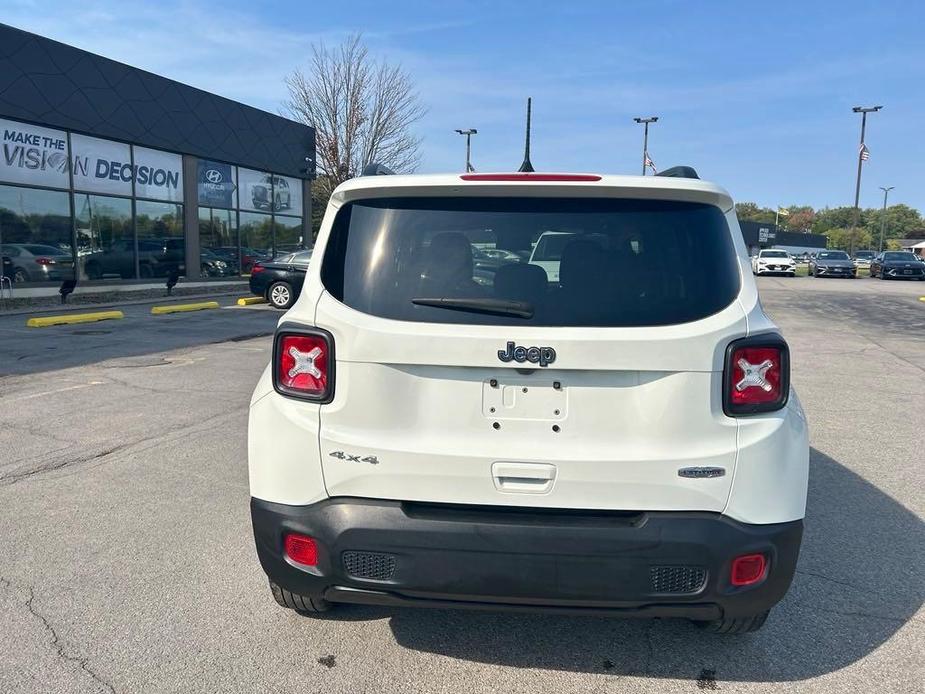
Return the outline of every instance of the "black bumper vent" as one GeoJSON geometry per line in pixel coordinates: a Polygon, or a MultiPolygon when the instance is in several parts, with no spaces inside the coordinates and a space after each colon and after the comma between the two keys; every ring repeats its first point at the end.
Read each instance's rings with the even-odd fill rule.
{"type": "Polygon", "coordinates": [[[700,567],[678,566],[655,566],[650,568],[651,581],[654,593],[679,594],[691,594],[699,592],[703,587],[706,580],[706,570],[700,567]]]}
{"type": "Polygon", "coordinates": [[[342,556],[344,570],[349,576],[360,579],[385,581],[393,578],[396,562],[394,555],[381,553],[357,551],[345,551],[342,556]]]}

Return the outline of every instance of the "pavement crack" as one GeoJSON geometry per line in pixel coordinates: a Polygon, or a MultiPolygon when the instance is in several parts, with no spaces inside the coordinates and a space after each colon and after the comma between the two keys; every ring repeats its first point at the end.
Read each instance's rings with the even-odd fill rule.
{"type": "Polygon", "coordinates": [[[850,588],[853,590],[861,592],[866,592],[868,589],[863,588],[854,584],[836,579],[823,574],[813,572],[800,569],[796,569],[796,574],[814,577],[835,584],[850,588]]]}
{"type": "MultiPolygon", "coordinates": [[[[115,688],[98,674],[89,664],[89,658],[76,656],[68,653],[55,628],[45,616],[37,610],[34,604],[35,594],[32,586],[26,586],[29,596],[24,605],[31,614],[39,620],[51,638],[51,645],[60,659],[75,664],[105,690],[112,694],[116,694],[115,688]]],[[[11,585],[8,580],[4,579],[6,586],[11,585]]]]}
{"type": "Polygon", "coordinates": [[[68,467],[101,459],[118,452],[134,444],[120,444],[108,448],[88,456],[84,456],[72,459],[59,460],[48,465],[40,465],[35,468],[16,473],[4,475],[0,475],[0,486],[6,486],[11,485],[38,474],[60,470],[68,467]]]}

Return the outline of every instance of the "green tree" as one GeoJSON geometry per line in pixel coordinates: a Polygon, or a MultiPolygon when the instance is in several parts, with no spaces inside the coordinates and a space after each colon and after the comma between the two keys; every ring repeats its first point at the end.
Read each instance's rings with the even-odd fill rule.
{"type": "Polygon", "coordinates": [[[775,211],[768,208],[759,207],[755,202],[742,202],[735,205],[736,213],[739,220],[759,222],[762,223],[773,223],[775,219],[775,211]]]}
{"type": "MultiPolygon", "coordinates": [[[[846,229],[852,226],[854,215],[854,208],[851,206],[842,206],[834,208],[825,208],[816,212],[813,223],[812,228],[813,233],[825,233],[831,229],[846,229]]],[[[867,211],[862,209],[859,214],[858,221],[859,226],[865,225],[867,211]]]]}
{"type": "MultiPolygon", "coordinates": [[[[919,211],[904,204],[896,204],[888,207],[886,211],[884,234],[884,239],[897,238],[895,239],[910,238],[910,234],[923,226],[923,218],[919,211]]],[[[865,210],[865,227],[875,238],[879,238],[881,222],[884,218],[883,208],[865,210]]]]}
{"type": "Polygon", "coordinates": [[[863,227],[851,228],[840,227],[827,229],[824,233],[828,239],[828,247],[831,248],[844,250],[853,253],[856,249],[870,248],[872,238],[870,232],[863,227]]]}

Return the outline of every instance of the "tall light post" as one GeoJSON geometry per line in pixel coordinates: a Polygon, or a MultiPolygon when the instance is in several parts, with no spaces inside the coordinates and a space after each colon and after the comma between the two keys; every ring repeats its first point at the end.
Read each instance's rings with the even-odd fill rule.
{"type": "Polygon", "coordinates": [[[866,117],[868,113],[877,112],[882,109],[882,106],[866,107],[857,106],[852,109],[854,113],[858,113],[862,114],[862,122],[859,148],[855,196],[852,229],[856,228],[858,222],[859,212],[859,200],[862,168],[862,164],[869,156],[865,143],[866,117]]]}
{"type": "Polygon", "coordinates": [[[888,187],[881,187],[879,188],[884,191],[884,198],[881,221],[880,234],[879,248],[878,252],[883,252],[884,236],[887,208],[887,200],[889,191],[895,188],[894,186],[888,187]]]}
{"type": "Polygon", "coordinates": [[[471,136],[478,133],[477,129],[471,128],[473,129],[456,129],[455,132],[466,137],[466,172],[471,172],[474,170],[471,164],[470,158],[471,148],[471,136]]]}
{"type": "Polygon", "coordinates": [[[642,164],[642,175],[645,176],[648,161],[647,144],[649,124],[657,122],[659,117],[634,117],[634,121],[639,124],[644,124],[644,140],[642,164]]]}

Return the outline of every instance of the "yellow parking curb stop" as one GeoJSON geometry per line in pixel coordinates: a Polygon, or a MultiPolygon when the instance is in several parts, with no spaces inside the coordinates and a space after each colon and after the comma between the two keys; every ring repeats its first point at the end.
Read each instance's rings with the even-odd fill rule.
{"type": "Polygon", "coordinates": [[[243,306],[266,303],[267,301],[264,297],[258,296],[250,296],[248,297],[242,297],[237,300],[237,305],[243,306]]]}
{"type": "Polygon", "coordinates": [[[220,304],[216,301],[210,301],[197,303],[155,306],[151,308],[151,313],[155,315],[171,314],[172,313],[196,311],[210,309],[218,309],[220,304]]]}
{"type": "Polygon", "coordinates": [[[30,318],[26,322],[27,327],[46,327],[58,325],[74,324],[101,321],[105,320],[122,319],[125,315],[120,311],[114,310],[112,311],[107,311],[79,314],[70,314],[30,318]]]}

